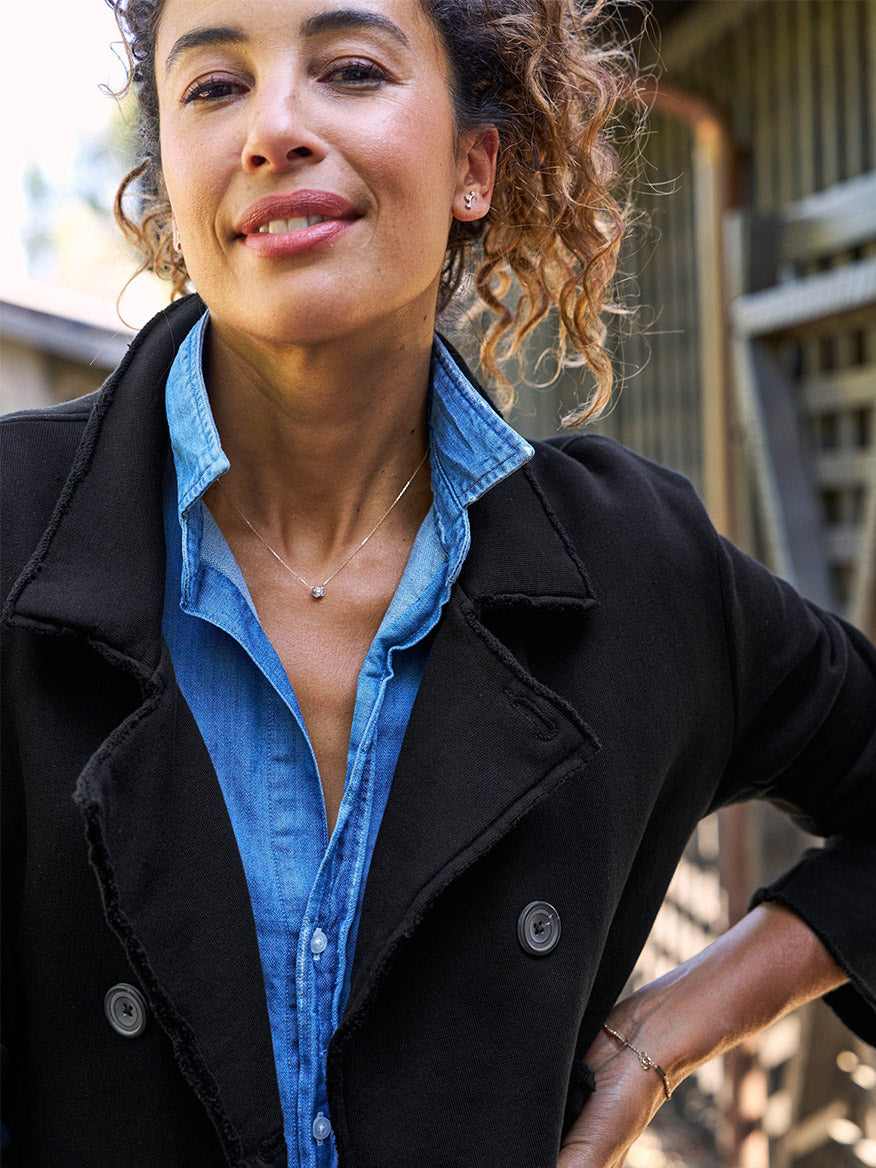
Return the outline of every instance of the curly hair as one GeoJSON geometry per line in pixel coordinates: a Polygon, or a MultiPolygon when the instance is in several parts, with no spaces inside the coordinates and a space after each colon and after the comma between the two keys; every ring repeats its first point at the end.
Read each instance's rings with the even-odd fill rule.
{"type": "MultiPolygon", "coordinates": [[[[619,102],[634,92],[629,52],[606,36],[606,0],[472,0],[419,0],[441,35],[450,63],[457,132],[495,126],[501,139],[491,208],[483,219],[452,223],[440,280],[438,312],[445,311],[472,266],[473,288],[493,317],[481,340],[480,364],[502,409],[513,405],[513,388],[500,366],[514,355],[522,365],[524,340],[554,307],[557,312],[556,369],[586,364],[597,382],[593,396],[562,421],[572,426],[597,417],[610,402],[613,366],[606,345],[605,313],[625,311],[609,301],[628,213],[614,197],[621,167],[608,131],[619,102]]],[[[171,209],[162,181],[154,52],[164,0],[106,0],[113,9],[128,55],[128,78],[122,93],[133,87],[137,98],[142,161],[124,177],[115,200],[116,219],[142,259],[135,275],[149,269],[172,283],[172,297],[187,291],[188,276],[183,257],[171,244],[171,209]],[[136,216],[128,215],[125,204],[128,195],[136,195],[136,216]]]]}

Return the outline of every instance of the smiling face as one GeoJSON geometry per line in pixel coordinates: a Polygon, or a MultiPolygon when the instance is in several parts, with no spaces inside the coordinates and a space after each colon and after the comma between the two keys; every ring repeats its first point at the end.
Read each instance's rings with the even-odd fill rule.
{"type": "Polygon", "coordinates": [[[175,214],[188,272],[219,326],[274,344],[316,344],[365,327],[384,328],[390,337],[431,324],[441,266],[452,216],[473,219],[486,212],[495,162],[495,133],[456,136],[447,60],[438,34],[416,0],[165,0],[156,46],[163,179],[175,214]],[[465,196],[474,188],[477,196],[467,208],[465,196]]]}

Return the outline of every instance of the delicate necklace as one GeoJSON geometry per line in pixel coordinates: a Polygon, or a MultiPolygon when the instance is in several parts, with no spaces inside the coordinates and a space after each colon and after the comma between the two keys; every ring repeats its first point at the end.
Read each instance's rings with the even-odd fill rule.
{"type": "Polygon", "coordinates": [[[222,484],[221,479],[217,479],[216,483],[239,516],[249,529],[270,553],[290,574],[310,591],[313,598],[317,600],[324,597],[326,587],[343,569],[377,531],[404,495],[425,462],[429,452],[428,448],[408,480],[390,505],[374,526],[339,566],[320,584],[311,584],[296,572],[267,541],[246,516],[222,484]]]}

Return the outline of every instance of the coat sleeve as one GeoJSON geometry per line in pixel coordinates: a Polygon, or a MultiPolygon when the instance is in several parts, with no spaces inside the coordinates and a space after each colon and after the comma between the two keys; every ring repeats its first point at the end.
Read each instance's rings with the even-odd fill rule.
{"type": "Polygon", "coordinates": [[[807,923],[851,980],[825,999],[840,1018],[864,1040],[876,1046],[876,650],[858,630],[804,600],[788,585],[726,541],[718,539],[718,557],[735,705],[734,751],[715,805],[750,797],[768,798],[789,810],[801,827],[825,838],[824,846],[807,851],[797,865],[755,895],[751,905],[770,900],[790,908],[807,923]]]}

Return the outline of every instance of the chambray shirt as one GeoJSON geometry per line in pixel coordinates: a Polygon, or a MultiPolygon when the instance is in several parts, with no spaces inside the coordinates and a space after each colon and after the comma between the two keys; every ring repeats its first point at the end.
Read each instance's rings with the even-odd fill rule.
{"type": "Polygon", "coordinates": [[[483,401],[436,337],[432,361],[429,414],[433,505],[418,531],[405,571],[359,674],[344,790],[335,829],[329,839],[323,794],[312,746],[291,684],[259,621],[243,575],[202,498],[208,487],[230,468],[214,423],[202,373],[202,351],[209,319],[205,314],[183,342],[167,379],[166,402],[172,449],[164,490],[167,567],[163,625],[178,681],[209,750],[228,809],[247,878],[261,956],[290,1168],[330,1168],[338,1163],[326,1090],[326,1052],[346,1004],[364,885],[402,741],[425,664],[430,636],[469,548],[468,505],[531,457],[532,449],[483,401]]]}

